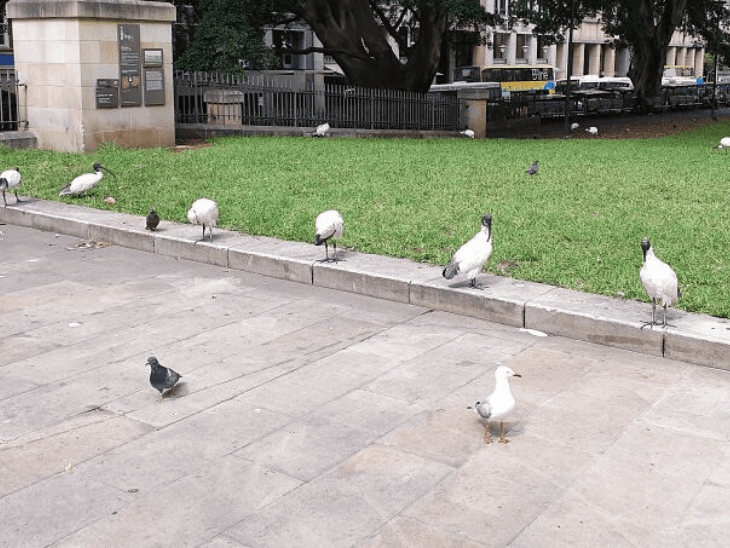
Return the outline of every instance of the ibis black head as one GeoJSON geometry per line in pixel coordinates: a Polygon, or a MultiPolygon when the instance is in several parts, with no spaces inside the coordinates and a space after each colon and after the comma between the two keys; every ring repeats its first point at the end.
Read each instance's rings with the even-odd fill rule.
{"type": "Polygon", "coordinates": [[[647,253],[651,247],[650,241],[646,237],[642,239],[641,245],[644,257],[645,259],[647,253]]]}
{"type": "Polygon", "coordinates": [[[492,217],[491,214],[487,213],[483,215],[483,216],[481,224],[491,230],[492,217]]]}
{"type": "Polygon", "coordinates": [[[100,163],[97,162],[93,164],[93,166],[94,172],[98,172],[103,169],[111,175],[116,178],[116,176],[112,171],[105,167],[100,164],[100,163]]]}

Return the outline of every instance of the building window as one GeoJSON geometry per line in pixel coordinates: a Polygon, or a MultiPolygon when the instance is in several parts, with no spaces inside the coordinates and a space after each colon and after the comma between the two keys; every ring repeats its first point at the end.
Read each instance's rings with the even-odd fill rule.
{"type": "Polygon", "coordinates": [[[516,59],[519,59],[525,61],[529,58],[529,47],[527,37],[527,35],[523,34],[517,34],[516,38],[516,59]]]}
{"type": "Polygon", "coordinates": [[[507,55],[509,35],[502,33],[495,33],[494,38],[494,59],[506,59],[507,55]]]}

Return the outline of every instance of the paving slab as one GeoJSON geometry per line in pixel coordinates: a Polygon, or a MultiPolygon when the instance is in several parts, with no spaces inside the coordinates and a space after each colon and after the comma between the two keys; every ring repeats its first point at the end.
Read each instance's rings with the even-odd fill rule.
{"type": "MultiPolygon", "coordinates": [[[[0,546],[189,546],[256,548],[284,546],[508,546],[577,545],[646,546],[725,545],[728,528],[722,509],[730,497],[729,403],[730,370],[671,359],[672,335],[690,332],[682,326],[689,314],[671,312],[672,328],[651,330],[666,348],[657,356],[532,329],[370,296],[116,246],[80,248],[59,243],[56,233],[4,224],[0,250],[2,283],[9,283],[0,300],[0,440],[0,546]],[[504,421],[507,444],[483,443],[484,424],[468,406],[491,392],[498,365],[507,365],[523,376],[510,381],[518,405],[504,421]],[[150,354],[184,374],[174,394],[157,403],[145,362],[150,354]],[[82,276],[85,264],[94,275],[82,276]]],[[[552,305],[549,289],[521,302],[529,325],[531,301],[537,302],[543,315],[552,305]]],[[[628,328],[638,331],[649,305],[637,302],[628,328]]],[[[417,283],[443,284],[438,277],[420,281],[409,276],[409,295],[417,283]]],[[[615,322],[619,306],[594,314],[615,322]]],[[[312,245],[278,247],[307,255],[312,245]]],[[[725,322],[717,321],[706,329],[723,333],[725,322]]],[[[492,420],[491,433],[496,437],[500,425],[492,420]]]]}

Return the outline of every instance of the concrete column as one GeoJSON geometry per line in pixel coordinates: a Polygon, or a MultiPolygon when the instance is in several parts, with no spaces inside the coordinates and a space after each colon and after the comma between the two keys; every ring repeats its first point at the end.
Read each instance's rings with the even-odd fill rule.
{"type": "Polygon", "coordinates": [[[516,64],[516,41],[517,43],[516,33],[513,32],[509,34],[507,54],[507,64],[516,64]]]}
{"type": "Polygon", "coordinates": [[[172,68],[172,27],[176,14],[174,6],[168,3],[130,0],[10,0],[7,5],[7,16],[12,22],[16,71],[27,86],[25,110],[29,124],[27,129],[35,133],[40,148],[64,151],[93,151],[106,142],[113,142],[123,147],[174,146],[175,138],[173,73],[172,68]],[[127,44],[130,36],[120,37],[119,24],[128,24],[139,30],[139,50],[125,55],[125,66],[135,63],[132,57],[138,54],[139,68],[131,72],[123,89],[120,58],[120,40],[127,44]],[[141,99],[132,106],[113,106],[114,91],[127,97],[130,87],[139,89],[141,99]],[[100,78],[118,86],[106,88],[108,94],[102,101],[97,94],[100,78]]]}
{"type": "Polygon", "coordinates": [[[604,45],[604,60],[602,69],[605,77],[611,77],[615,76],[615,56],[616,54],[615,47],[608,45],[604,45]]]}
{"type": "Polygon", "coordinates": [[[583,64],[585,51],[585,43],[579,43],[577,44],[573,44],[573,59],[572,76],[579,76],[584,75],[584,68],[583,64]]]}
{"type": "Polygon", "coordinates": [[[675,46],[671,46],[667,48],[666,65],[675,65],[676,63],[676,57],[677,49],[675,46]]]}
{"type": "Polygon", "coordinates": [[[622,48],[618,53],[618,67],[615,75],[620,77],[627,76],[630,66],[630,53],[628,49],[622,48]]]}
{"type": "Polygon", "coordinates": [[[686,65],[685,59],[686,55],[686,47],[679,47],[681,48],[677,48],[676,64],[679,65],[686,65]]]}
{"type": "Polygon", "coordinates": [[[600,66],[601,56],[601,45],[597,44],[587,44],[589,59],[588,74],[599,76],[601,68],[600,66]]]}
{"type": "Polygon", "coordinates": [[[695,69],[695,76],[699,77],[703,76],[704,72],[704,55],[705,53],[703,48],[698,48],[694,50],[694,55],[695,61],[694,65],[695,69]]]}
{"type": "Polygon", "coordinates": [[[537,58],[542,56],[542,52],[538,52],[537,49],[538,43],[537,36],[530,34],[528,40],[526,41],[529,49],[528,63],[533,64],[537,64],[537,58]]]}

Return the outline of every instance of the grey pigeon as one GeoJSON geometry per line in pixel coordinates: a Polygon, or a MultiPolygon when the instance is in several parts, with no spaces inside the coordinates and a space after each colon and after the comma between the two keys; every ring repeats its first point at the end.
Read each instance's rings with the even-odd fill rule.
{"type": "Polygon", "coordinates": [[[538,160],[532,163],[532,164],[526,171],[526,173],[530,175],[534,175],[538,173],[539,168],[538,164],[538,160]]]}
{"type": "Polygon", "coordinates": [[[146,218],[146,229],[151,231],[155,231],[160,221],[160,218],[154,209],[150,209],[149,213],[146,218]]]}
{"type": "Polygon", "coordinates": [[[174,370],[162,366],[155,357],[149,357],[146,365],[151,366],[150,381],[151,385],[160,392],[159,404],[163,401],[163,391],[170,389],[173,394],[175,385],[182,376],[174,370]]]}

